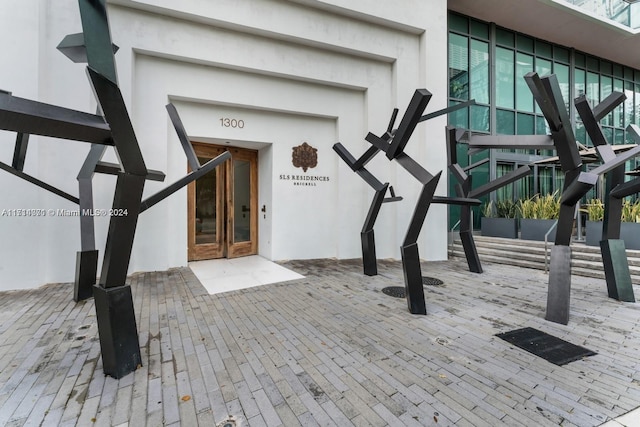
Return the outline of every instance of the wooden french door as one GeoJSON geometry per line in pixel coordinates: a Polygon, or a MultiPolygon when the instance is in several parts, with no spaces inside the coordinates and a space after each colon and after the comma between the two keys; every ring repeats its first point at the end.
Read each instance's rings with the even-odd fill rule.
{"type": "Polygon", "coordinates": [[[193,142],[193,146],[200,163],[203,164],[227,150],[231,153],[231,159],[220,165],[213,171],[188,185],[188,257],[190,261],[225,257],[230,258],[257,254],[257,226],[258,222],[257,201],[258,186],[257,179],[257,151],[239,148],[193,142]]]}

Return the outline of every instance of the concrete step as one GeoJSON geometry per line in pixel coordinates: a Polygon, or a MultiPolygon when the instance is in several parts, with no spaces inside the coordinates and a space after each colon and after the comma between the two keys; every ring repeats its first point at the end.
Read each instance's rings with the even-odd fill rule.
{"type": "MultiPolygon", "coordinates": [[[[507,239],[473,235],[481,262],[496,263],[541,270],[545,270],[545,242],[527,241],[516,239],[507,239]]],[[[572,252],[572,274],[588,277],[605,278],[600,251],[599,247],[587,246],[579,241],[571,244],[572,252]]],[[[640,282],[640,251],[627,250],[627,255],[631,277],[634,282],[640,282]]],[[[453,258],[465,258],[464,251],[457,235],[450,247],[449,255],[453,258]]],[[[548,255],[554,243],[548,243],[547,250],[548,255]]]]}

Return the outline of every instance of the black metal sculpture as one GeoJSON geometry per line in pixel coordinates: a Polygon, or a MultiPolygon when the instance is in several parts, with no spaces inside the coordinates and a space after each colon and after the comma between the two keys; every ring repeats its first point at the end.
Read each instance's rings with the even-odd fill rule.
{"type": "MultiPolygon", "coordinates": [[[[457,182],[455,189],[457,196],[463,198],[479,198],[526,176],[531,173],[531,169],[527,164],[477,188],[472,189],[472,176],[466,173],[490,160],[487,158],[464,168],[459,165],[457,157],[457,145],[466,131],[447,126],[447,151],[448,167],[457,182]]],[[[471,205],[461,205],[460,228],[460,236],[468,266],[471,272],[479,273],[483,272],[474,239],[471,221],[471,205]]],[[[520,148],[524,147],[529,148],[536,145],[532,138],[519,136],[516,140],[511,139],[506,140],[498,136],[489,136],[471,135],[468,144],[472,150],[479,151],[484,149],[509,148],[515,144],[520,148]]],[[[533,139],[538,139],[534,135],[533,139]]]]}
{"type": "MultiPolygon", "coordinates": [[[[585,128],[595,147],[598,155],[603,165],[589,172],[593,174],[603,173],[608,169],[606,182],[605,207],[602,238],[600,245],[609,297],[626,302],[635,302],[624,241],[620,237],[621,219],[623,198],[640,191],[640,183],[638,179],[625,183],[625,167],[624,162],[615,167],[611,168],[612,162],[616,161],[618,156],[614,152],[613,148],[607,141],[598,122],[626,99],[624,93],[614,92],[592,109],[584,95],[575,100],[576,108],[584,124],[585,128]]],[[[630,125],[627,130],[637,143],[640,142],[640,131],[636,125],[630,125]]],[[[626,155],[627,160],[635,156],[633,148],[632,153],[626,155]]]]}
{"type": "MultiPolygon", "coordinates": [[[[376,156],[380,149],[373,144],[357,161],[353,156],[339,141],[332,147],[346,164],[374,189],[375,193],[361,232],[361,242],[363,257],[363,266],[365,275],[373,276],[377,274],[377,263],[374,232],[373,228],[382,204],[402,200],[402,197],[397,197],[392,186],[387,183],[383,184],[364,167],[376,156]],[[392,197],[385,197],[388,189],[392,197]]],[[[418,119],[418,123],[476,104],[474,99],[466,102],[425,115],[418,119]]],[[[392,113],[386,132],[378,139],[391,140],[397,131],[392,129],[397,117],[398,109],[396,108],[392,113]]],[[[448,198],[440,198],[436,196],[432,202],[437,203],[447,203],[448,198]]]]}
{"type": "MultiPolygon", "coordinates": [[[[353,156],[340,142],[333,145],[334,150],[350,168],[360,176],[363,180],[373,188],[375,192],[366,218],[361,231],[361,242],[364,274],[370,276],[377,275],[377,261],[375,245],[374,225],[380,210],[383,203],[388,202],[400,201],[403,197],[396,197],[392,186],[387,183],[383,184],[372,174],[365,168],[366,164],[374,158],[380,150],[376,146],[371,146],[357,161],[353,156]],[[391,193],[391,197],[385,197],[388,189],[391,193]]],[[[391,135],[393,126],[397,115],[398,110],[395,109],[385,135],[391,135]]]]}
{"type": "MultiPolygon", "coordinates": [[[[141,363],[141,359],[131,289],[125,282],[139,214],[211,170],[230,157],[230,153],[226,152],[200,166],[173,105],[167,107],[193,171],[181,179],[143,201],[142,194],[146,179],[164,180],[164,174],[147,169],[134,133],[118,83],[104,0],[78,0],[83,27],[83,38],[76,35],[69,36],[61,43],[75,62],[88,62],[87,72],[99,105],[104,117],[14,97],[7,93],[0,93],[0,129],[18,132],[12,167],[0,162],[1,168],[79,205],[85,210],[93,207],[91,177],[96,172],[114,174],[117,178],[100,280],[93,288],[103,362],[103,373],[119,378],[136,369],[141,363]],[[29,134],[34,134],[86,142],[93,144],[78,176],[80,196],[79,199],[22,172],[29,134]],[[106,146],[115,146],[120,165],[100,162],[106,146]]],[[[74,296],[77,300],[87,296],[87,287],[94,285],[97,260],[92,218],[81,222],[82,250],[78,256],[78,271],[74,296]]]]}
{"type": "MultiPolygon", "coordinates": [[[[567,325],[569,319],[571,276],[571,252],[570,243],[576,203],[596,184],[598,176],[624,166],[625,162],[640,154],[640,146],[616,156],[606,141],[597,122],[621,102],[621,94],[612,94],[591,111],[584,99],[578,98],[576,104],[587,130],[594,141],[598,153],[604,164],[588,172],[582,172],[582,163],[567,111],[557,79],[554,74],[540,78],[536,73],[528,73],[525,79],[549,126],[562,169],[565,174],[565,181],[562,194],[560,212],[556,234],[555,244],[552,248],[547,303],[546,320],[567,325]]],[[[619,245],[610,245],[604,244],[603,257],[619,260],[617,265],[621,267],[619,245]],[[606,253],[606,247],[612,249],[614,253],[606,253]]],[[[628,186],[613,194],[620,196],[632,187],[628,186]]],[[[615,177],[612,182],[620,188],[620,179],[615,177]]],[[[612,223],[609,232],[615,228],[612,223]]],[[[613,291],[607,279],[611,294],[613,291]]],[[[615,208],[610,211],[611,218],[615,208]]],[[[613,275],[621,277],[619,273],[613,275]]]]}
{"type": "Polygon", "coordinates": [[[431,203],[458,204],[473,204],[477,205],[481,202],[477,199],[440,197],[434,195],[441,173],[432,175],[412,158],[403,151],[406,146],[418,123],[429,119],[464,107],[473,101],[438,111],[429,115],[421,116],[431,98],[431,93],[425,89],[417,89],[414,94],[397,130],[382,137],[369,133],[365,139],[378,149],[384,152],[389,160],[394,160],[422,184],[422,189],[404,239],[401,250],[407,302],[409,310],[412,314],[426,314],[426,309],[417,239],[419,235],[431,203]]]}

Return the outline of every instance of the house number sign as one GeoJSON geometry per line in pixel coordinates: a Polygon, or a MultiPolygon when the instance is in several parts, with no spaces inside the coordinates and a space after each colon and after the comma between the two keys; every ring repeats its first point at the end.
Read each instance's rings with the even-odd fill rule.
{"type": "Polygon", "coordinates": [[[240,129],[244,128],[245,123],[244,120],[240,119],[225,117],[219,119],[220,121],[221,127],[234,128],[240,128],[240,129]]]}

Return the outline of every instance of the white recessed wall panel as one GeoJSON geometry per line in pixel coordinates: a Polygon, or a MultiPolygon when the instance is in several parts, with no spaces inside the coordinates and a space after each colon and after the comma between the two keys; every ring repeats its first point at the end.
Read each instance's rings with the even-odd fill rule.
{"type": "MultiPolygon", "coordinates": [[[[112,39],[121,48],[116,56],[120,84],[148,168],[164,171],[167,175],[165,183],[147,182],[145,198],[186,174],[186,160],[164,107],[169,100],[176,104],[190,136],[200,141],[223,142],[259,149],[259,207],[266,206],[259,223],[259,253],[271,259],[338,257],[360,257],[360,231],[374,192],[336,156],[331,147],[339,140],[358,158],[370,145],[363,140],[368,131],[383,134],[394,106],[404,111],[416,88],[427,88],[434,94],[428,112],[446,107],[447,85],[446,0],[423,2],[412,0],[404,4],[365,1],[185,0],[108,1],[112,39]],[[305,142],[318,149],[318,166],[305,172],[291,164],[291,148],[305,142]],[[314,186],[294,186],[279,176],[296,174],[328,177],[314,186]],[[220,126],[220,119],[231,115],[245,121],[243,129],[220,126]]],[[[16,95],[93,113],[96,105],[82,64],[73,64],[54,49],[64,35],[81,31],[76,0],[47,1],[2,2],[4,44],[0,88],[14,91],[16,95]]],[[[74,279],[75,252],[79,249],[79,224],[75,218],[32,220],[0,217],[0,229],[4,243],[0,247],[0,288],[12,289],[74,279]]],[[[141,215],[129,271],[160,270],[186,264],[186,190],[182,190],[141,215]]],[[[380,154],[367,166],[382,182],[390,182],[404,201],[383,206],[376,224],[377,255],[396,259],[421,186],[400,167],[380,154]]],[[[25,170],[76,195],[76,174],[89,148],[84,144],[33,138],[25,170]]],[[[445,117],[421,124],[406,150],[433,174],[447,167],[444,146],[445,117]]],[[[0,182],[5,207],[66,208],[69,203],[2,172],[0,182]]],[[[420,241],[423,259],[446,258],[446,210],[438,206],[429,213],[420,241]]],[[[114,176],[94,176],[95,207],[109,208],[113,194],[114,176]]],[[[1,132],[0,162],[11,163],[14,135],[1,132]]],[[[96,222],[96,241],[102,255],[109,220],[100,217],[96,222]]],[[[112,149],[104,160],[117,161],[112,149]]],[[[443,178],[438,191],[444,195],[446,182],[443,178]]]]}

